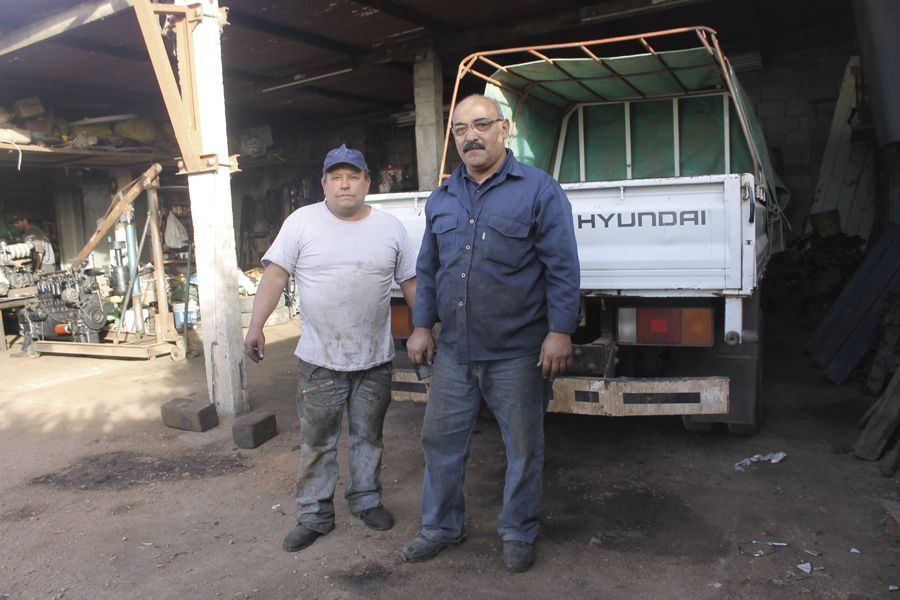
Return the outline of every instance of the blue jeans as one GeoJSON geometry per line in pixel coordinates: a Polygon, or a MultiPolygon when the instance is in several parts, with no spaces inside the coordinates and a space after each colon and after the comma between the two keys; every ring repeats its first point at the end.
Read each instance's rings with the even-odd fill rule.
{"type": "Polygon", "coordinates": [[[456,542],[465,536],[465,501],[464,496],[465,470],[482,396],[500,424],[508,460],[503,499],[503,510],[496,520],[497,530],[504,541],[514,540],[532,543],[537,535],[542,486],[544,447],[543,419],[548,382],[544,380],[538,367],[539,353],[515,359],[479,361],[460,366],[451,355],[439,352],[435,355],[435,368],[427,404],[421,439],[426,461],[423,489],[423,536],[438,542],[456,542]]]}
{"type": "Polygon", "coordinates": [[[325,534],[334,528],[334,495],[338,476],[337,445],[341,430],[344,407],[347,407],[349,434],[349,475],[345,493],[351,512],[357,516],[365,510],[381,506],[382,487],[380,477],[383,449],[382,432],[385,415],[391,399],[390,389],[392,366],[390,362],[362,371],[343,372],[331,370],[299,360],[297,404],[301,427],[300,433],[301,451],[296,497],[297,505],[297,521],[313,531],[325,534]]]}

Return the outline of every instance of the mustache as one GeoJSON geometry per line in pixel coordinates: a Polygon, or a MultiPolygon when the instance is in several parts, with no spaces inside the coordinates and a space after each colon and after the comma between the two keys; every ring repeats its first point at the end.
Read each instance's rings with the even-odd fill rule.
{"type": "Polygon", "coordinates": [[[463,153],[466,153],[471,150],[476,149],[484,150],[486,148],[484,143],[478,140],[474,140],[470,142],[467,142],[463,147],[463,153]]]}

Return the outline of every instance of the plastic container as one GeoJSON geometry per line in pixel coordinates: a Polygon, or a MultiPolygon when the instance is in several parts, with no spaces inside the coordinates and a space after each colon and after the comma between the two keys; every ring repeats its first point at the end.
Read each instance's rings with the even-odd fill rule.
{"type": "MultiPolygon", "coordinates": [[[[185,304],[182,302],[177,302],[172,304],[175,328],[179,328],[183,327],[185,319],[185,304]]],[[[190,325],[194,326],[198,323],[199,309],[198,304],[192,300],[188,303],[187,320],[190,325]]]]}
{"type": "Polygon", "coordinates": [[[841,223],[839,211],[835,209],[825,211],[809,215],[811,225],[814,231],[823,238],[841,233],[841,223]]]}
{"type": "MultiPolygon", "coordinates": [[[[124,331],[129,332],[136,332],[134,316],[134,308],[130,308],[125,312],[122,326],[124,331]]],[[[145,326],[145,331],[147,330],[147,326],[150,316],[147,308],[143,308],[143,322],[145,326]]]]}

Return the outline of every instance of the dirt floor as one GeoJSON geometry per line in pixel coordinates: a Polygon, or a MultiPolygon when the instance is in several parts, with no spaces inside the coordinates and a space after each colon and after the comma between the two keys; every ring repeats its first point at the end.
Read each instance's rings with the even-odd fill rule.
{"type": "MultiPolygon", "coordinates": [[[[267,360],[248,368],[253,409],[275,411],[280,435],[255,450],[235,448],[227,420],[205,434],[166,428],[160,418],[160,405],[176,396],[206,397],[203,361],[130,361],[52,356],[21,360],[0,353],[0,474],[0,598],[189,599],[499,598],[648,599],[673,598],[898,598],[889,586],[900,586],[900,534],[882,502],[899,499],[900,481],[880,476],[877,464],[856,459],[849,451],[859,435],[856,422],[873,401],[856,382],[839,388],[828,383],[803,350],[810,331],[772,317],[767,320],[765,360],[766,421],[757,436],[686,432],[678,418],[607,418],[548,415],[542,531],[536,544],[537,562],[527,574],[511,575],[504,570],[493,519],[500,510],[505,460],[497,423],[479,419],[468,471],[468,540],[426,564],[401,563],[398,549],[418,533],[423,460],[418,440],[425,406],[395,402],[387,416],[383,475],[385,504],[396,516],[396,526],[389,532],[373,532],[350,515],[339,484],[336,529],[308,549],[292,555],[281,550],[281,540],[293,526],[293,489],[298,463],[294,344],[298,329],[294,323],[268,329],[267,360]],[[780,464],[756,463],[737,473],[733,465],[744,458],[774,452],[788,453],[780,464]],[[797,567],[809,562],[810,574],[797,567]]],[[[346,432],[340,445],[342,468],[346,466],[346,432]]]]}

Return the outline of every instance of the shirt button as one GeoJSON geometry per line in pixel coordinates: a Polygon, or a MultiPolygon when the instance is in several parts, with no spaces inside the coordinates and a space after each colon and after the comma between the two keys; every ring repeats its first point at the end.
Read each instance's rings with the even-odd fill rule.
{"type": "Polygon", "coordinates": [[[474,224],[475,222],[475,220],[474,219],[470,219],[470,224],[474,224]]]}
{"type": "Polygon", "coordinates": [[[466,273],[462,273],[462,278],[465,278],[466,277],[466,273]]]}
{"type": "Polygon", "coordinates": [[[461,307],[465,304],[461,301],[459,303],[460,308],[461,307]]]}
{"type": "Polygon", "coordinates": [[[470,245],[466,245],[466,250],[470,250],[471,248],[471,246],[470,245]]]}

